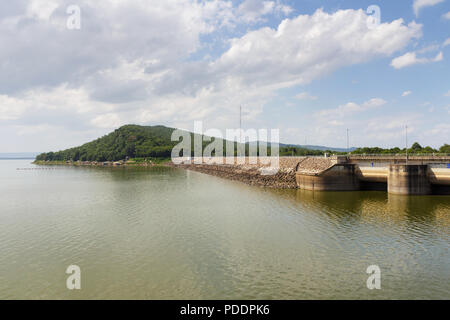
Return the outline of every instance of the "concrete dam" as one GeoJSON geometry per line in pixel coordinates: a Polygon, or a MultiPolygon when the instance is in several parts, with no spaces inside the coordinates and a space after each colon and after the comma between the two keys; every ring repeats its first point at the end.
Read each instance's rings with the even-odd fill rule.
{"type": "Polygon", "coordinates": [[[372,190],[385,190],[392,194],[415,195],[444,194],[450,194],[450,156],[410,156],[407,161],[406,156],[364,156],[352,155],[350,156],[336,156],[329,158],[307,158],[299,162],[296,171],[296,180],[299,188],[309,190],[336,191],[372,190]],[[318,164],[316,169],[311,170],[309,162],[318,164]]]}
{"type": "Polygon", "coordinates": [[[410,195],[450,194],[450,156],[429,155],[424,156],[410,155],[407,160],[405,155],[349,155],[345,156],[319,157],[279,157],[279,171],[273,175],[262,175],[260,170],[268,165],[262,163],[261,158],[251,162],[248,157],[241,163],[235,159],[235,164],[218,164],[203,159],[199,162],[192,159],[188,164],[178,165],[187,169],[223,177],[228,179],[241,181],[250,184],[278,188],[296,188],[315,191],[346,191],[369,190],[384,190],[391,194],[410,195]]]}

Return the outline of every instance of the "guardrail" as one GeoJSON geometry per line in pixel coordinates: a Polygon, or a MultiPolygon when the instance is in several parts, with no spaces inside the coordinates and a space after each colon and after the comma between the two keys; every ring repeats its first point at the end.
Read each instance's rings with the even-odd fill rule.
{"type": "MultiPolygon", "coordinates": [[[[414,157],[418,156],[429,157],[450,157],[450,153],[408,153],[408,157],[414,157]]],[[[345,156],[363,156],[378,157],[391,156],[402,157],[406,157],[406,153],[390,154],[353,154],[349,154],[345,156]]]]}

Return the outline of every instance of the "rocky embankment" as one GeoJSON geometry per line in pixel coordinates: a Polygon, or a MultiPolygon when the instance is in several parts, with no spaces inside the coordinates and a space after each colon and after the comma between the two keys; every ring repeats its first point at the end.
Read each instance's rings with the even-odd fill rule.
{"type": "Polygon", "coordinates": [[[297,172],[302,174],[309,175],[317,175],[323,172],[332,167],[335,163],[329,158],[325,158],[310,157],[303,159],[297,166],[297,172]]]}
{"type": "Polygon", "coordinates": [[[286,157],[279,160],[279,169],[274,175],[265,175],[261,172],[269,166],[266,164],[249,164],[247,159],[246,164],[236,164],[232,165],[224,164],[209,164],[205,163],[201,164],[191,164],[171,165],[174,167],[182,168],[216,176],[231,180],[239,181],[251,185],[273,188],[288,189],[297,189],[296,174],[297,165],[306,158],[302,158],[286,157]]]}
{"type": "MultiPolygon", "coordinates": [[[[334,162],[330,158],[308,157],[279,157],[279,169],[273,174],[265,174],[270,162],[268,158],[255,158],[238,159],[234,158],[234,164],[216,164],[205,161],[201,164],[195,164],[195,159],[191,160],[191,163],[175,165],[170,161],[159,164],[160,165],[186,169],[216,176],[231,180],[239,181],[251,185],[273,188],[288,189],[294,189],[298,188],[296,177],[297,173],[308,175],[317,175],[333,166],[334,162]]],[[[132,160],[121,160],[123,161],[109,162],[81,161],[35,161],[35,164],[44,165],[60,165],[118,167],[135,166],[142,166],[149,167],[158,165],[150,161],[142,162],[136,162],[132,160]]]]}

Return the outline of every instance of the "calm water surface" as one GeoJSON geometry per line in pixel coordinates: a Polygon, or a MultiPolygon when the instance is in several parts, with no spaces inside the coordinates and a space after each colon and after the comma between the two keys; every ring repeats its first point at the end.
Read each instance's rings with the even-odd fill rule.
{"type": "Polygon", "coordinates": [[[55,167],[51,170],[16,170],[20,168],[40,168],[29,164],[30,160],[0,160],[0,299],[373,299],[450,299],[450,196],[399,197],[380,192],[321,193],[292,190],[273,190],[254,187],[198,173],[169,168],[133,169],[55,167]],[[66,289],[66,268],[72,264],[80,266],[82,273],[82,289],[76,292],[66,289]],[[374,264],[382,269],[382,290],[368,290],[366,268],[374,264]]]}

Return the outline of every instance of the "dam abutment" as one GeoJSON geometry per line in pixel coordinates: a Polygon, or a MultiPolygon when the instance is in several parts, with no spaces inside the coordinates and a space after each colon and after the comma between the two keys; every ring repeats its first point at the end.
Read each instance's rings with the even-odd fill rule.
{"type": "Polygon", "coordinates": [[[388,180],[387,178],[388,189],[388,193],[400,195],[427,195],[431,194],[431,184],[428,177],[428,165],[402,164],[389,165],[388,180]]]}

